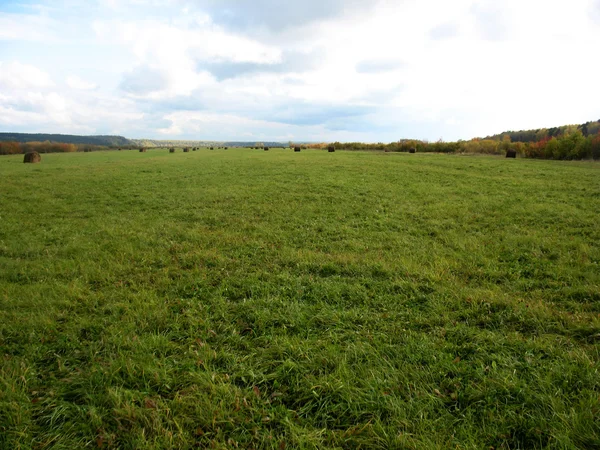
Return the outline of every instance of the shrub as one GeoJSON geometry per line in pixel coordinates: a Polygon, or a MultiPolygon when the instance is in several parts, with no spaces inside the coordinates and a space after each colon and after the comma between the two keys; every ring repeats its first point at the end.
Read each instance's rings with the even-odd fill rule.
{"type": "Polygon", "coordinates": [[[55,153],[76,152],[78,147],[74,144],[59,143],[57,142],[44,141],[46,142],[28,142],[20,145],[23,153],[33,152],[44,153],[55,153]]]}
{"type": "Polygon", "coordinates": [[[0,155],[5,155],[18,154],[22,153],[21,145],[19,143],[15,142],[0,142],[0,155]]]}

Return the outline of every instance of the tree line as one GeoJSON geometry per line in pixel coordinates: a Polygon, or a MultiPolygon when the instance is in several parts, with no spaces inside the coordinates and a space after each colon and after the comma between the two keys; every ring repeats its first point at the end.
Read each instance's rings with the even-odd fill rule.
{"type": "MultiPolygon", "coordinates": [[[[116,148],[103,145],[85,144],[78,144],[46,141],[42,142],[35,141],[31,142],[0,141],[0,155],[22,154],[31,152],[46,153],[58,153],[81,152],[85,152],[111,150],[115,150],[116,148]]],[[[125,146],[119,147],[119,149],[136,149],[139,147],[132,145],[125,146]]]]}
{"type": "MultiPolygon", "coordinates": [[[[476,138],[466,141],[447,142],[443,141],[432,142],[412,139],[404,139],[390,143],[377,143],[369,144],[357,142],[342,143],[338,142],[334,143],[335,148],[341,150],[366,150],[392,152],[409,152],[413,150],[417,152],[445,153],[450,154],[474,154],[503,155],[512,150],[522,157],[563,160],[576,160],[589,159],[600,160],[600,124],[595,122],[599,127],[589,127],[585,133],[583,126],[569,126],[561,127],[561,132],[550,132],[551,129],[537,130],[535,139],[523,141],[518,139],[529,132],[522,131],[513,141],[511,131],[500,135],[484,138],[476,138]]],[[[329,143],[300,144],[302,148],[326,149],[329,143]]]]}
{"type": "Polygon", "coordinates": [[[486,139],[498,140],[502,140],[507,136],[509,136],[512,142],[521,142],[525,143],[538,142],[551,139],[552,137],[558,138],[565,135],[571,134],[579,130],[584,137],[597,135],[600,131],[600,121],[591,121],[578,125],[565,125],[557,127],[527,130],[515,131],[508,131],[495,135],[486,137],[486,139]]]}
{"type": "Polygon", "coordinates": [[[20,143],[37,142],[50,142],[83,145],[87,144],[91,145],[111,147],[123,147],[135,145],[133,141],[122,136],[110,135],[81,136],[79,135],[53,134],[48,134],[38,133],[34,134],[28,133],[22,133],[0,132],[0,142],[16,142],[20,143]]]}
{"type": "MultiPolygon", "coordinates": [[[[523,157],[564,160],[600,159],[600,120],[579,125],[567,125],[559,127],[505,132],[497,135],[463,141],[447,142],[443,141],[431,142],[423,140],[405,139],[389,143],[334,142],[335,148],[341,150],[367,150],[391,152],[430,152],[434,153],[503,155],[512,150],[523,157]]],[[[129,140],[119,136],[80,136],[58,135],[37,135],[13,133],[0,133],[0,155],[19,154],[34,151],[41,153],[92,151],[115,149],[137,149],[141,146],[150,147],[157,147],[166,145],[188,143],[188,141],[143,141],[129,140]],[[22,141],[31,136],[67,137],[66,141],[54,140],[40,140],[22,141]],[[14,136],[20,139],[7,139],[14,136]]],[[[326,149],[332,143],[291,143],[285,144],[270,142],[260,144],[260,146],[278,147],[283,146],[322,149],[326,149]]],[[[255,144],[236,142],[226,146],[250,146],[255,144]]],[[[202,142],[208,145],[209,141],[189,141],[195,143],[202,142]]]]}

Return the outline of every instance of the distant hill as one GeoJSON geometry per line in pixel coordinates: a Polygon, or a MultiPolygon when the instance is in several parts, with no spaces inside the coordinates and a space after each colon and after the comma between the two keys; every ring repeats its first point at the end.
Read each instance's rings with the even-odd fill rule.
{"type": "Polygon", "coordinates": [[[485,139],[498,140],[502,140],[505,136],[509,136],[512,142],[521,142],[525,143],[532,142],[538,142],[548,138],[556,137],[556,138],[579,129],[585,138],[589,135],[597,135],[600,131],[600,120],[598,121],[593,121],[578,125],[565,125],[556,127],[515,131],[508,131],[498,134],[486,137],[485,139]]]}
{"type": "Polygon", "coordinates": [[[36,134],[22,133],[0,132],[0,141],[10,141],[22,143],[31,142],[43,142],[47,141],[71,144],[81,144],[105,146],[117,147],[132,146],[136,144],[134,142],[121,136],[100,135],[94,136],[62,135],[64,134],[36,134]]]}

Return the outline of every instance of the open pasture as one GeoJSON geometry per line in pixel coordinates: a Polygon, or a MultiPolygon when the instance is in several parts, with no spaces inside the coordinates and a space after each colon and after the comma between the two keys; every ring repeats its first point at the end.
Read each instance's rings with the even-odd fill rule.
{"type": "Polygon", "coordinates": [[[596,163],[387,153],[230,149],[202,150],[170,154],[168,149],[43,155],[41,164],[23,164],[23,155],[0,157],[0,449],[143,448],[380,448],[435,449],[600,448],[600,165],[596,163]]]}

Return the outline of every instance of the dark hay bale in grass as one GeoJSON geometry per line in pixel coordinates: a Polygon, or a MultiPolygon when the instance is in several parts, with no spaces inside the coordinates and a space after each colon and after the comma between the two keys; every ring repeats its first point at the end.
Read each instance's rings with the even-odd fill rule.
{"type": "Polygon", "coordinates": [[[186,153],[190,151],[190,149],[189,148],[185,148],[184,147],[183,152],[187,152],[186,153]]]}
{"type": "Polygon", "coordinates": [[[335,152],[335,147],[333,145],[329,145],[331,146],[328,146],[328,152],[335,152]]]}
{"type": "Polygon", "coordinates": [[[24,155],[24,163],[37,163],[41,162],[41,155],[37,152],[33,151],[35,152],[29,152],[24,155]]]}
{"type": "Polygon", "coordinates": [[[225,150],[229,149],[227,148],[229,147],[224,147],[225,150]]]}
{"type": "Polygon", "coordinates": [[[175,148],[170,148],[169,151],[171,153],[175,153],[175,148]]]}
{"type": "Polygon", "coordinates": [[[210,147],[210,150],[214,150],[214,147],[210,147]]]}
{"type": "Polygon", "coordinates": [[[142,148],[138,151],[141,152],[147,152],[147,149],[146,148],[142,148]]]}
{"type": "Polygon", "coordinates": [[[295,147],[294,148],[294,152],[300,152],[301,150],[301,148],[297,146],[295,147]]]}
{"type": "Polygon", "coordinates": [[[506,154],[506,158],[516,158],[517,154],[518,153],[514,150],[507,150],[506,154]]]}
{"type": "Polygon", "coordinates": [[[409,151],[409,153],[413,154],[416,153],[416,148],[410,148],[409,151]]]}
{"type": "Polygon", "coordinates": [[[269,149],[269,147],[264,147],[264,151],[268,151],[269,149]]]}

